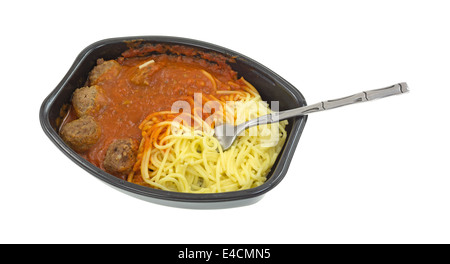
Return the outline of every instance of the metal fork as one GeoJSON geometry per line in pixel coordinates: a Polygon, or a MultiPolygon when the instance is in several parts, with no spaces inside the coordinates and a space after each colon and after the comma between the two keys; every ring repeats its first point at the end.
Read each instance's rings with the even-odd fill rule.
{"type": "Polygon", "coordinates": [[[403,82],[384,88],[366,91],[342,98],[320,102],[315,104],[302,107],[279,112],[276,112],[256,118],[240,124],[236,126],[228,124],[223,124],[215,127],[215,136],[218,140],[224,150],[230,148],[237,137],[240,134],[245,130],[256,125],[269,124],[293,117],[300,116],[331,109],[343,106],[372,100],[405,93],[409,91],[407,84],[403,82]]]}

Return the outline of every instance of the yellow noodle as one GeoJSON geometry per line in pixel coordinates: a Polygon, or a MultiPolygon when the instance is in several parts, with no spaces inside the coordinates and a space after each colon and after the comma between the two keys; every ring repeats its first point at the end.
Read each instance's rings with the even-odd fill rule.
{"type": "MultiPolygon", "coordinates": [[[[146,119],[140,126],[144,138],[140,144],[138,157],[141,157],[137,164],[138,168],[129,175],[128,180],[133,181],[136,177],[136,173],[140,174],[143,181],[151,187],[171,191],[194,193],[210,193],[236,191],[256,187],[263,184],[283,146],[286,139],[286,133],[285,128],[287,121],[271,124],[262,125],[249,129],[239,137],[230,149],[223,151],[218,141],[213,135],[213,128],[198,116],[194,110],[190,118],[198,125],[191,127],[172,120],[163,121],[170,112],[156,113],[146,119]]],[[[237,124],[253,118],[271,113],[270,109],[267,104],[263,103],[255,88],[242,79],[245,84],[244,91],[218,91],[223,109],[218,118],[224,121],[237,124]],[[230,98],[236,102],[230,105],[223,103],[230,98]]],[[[215,78],[207,72],[203,72],[211,81],[216,89],[215,78]]],[[[211,95],[207,100],[219,99],[211,95]]]]}

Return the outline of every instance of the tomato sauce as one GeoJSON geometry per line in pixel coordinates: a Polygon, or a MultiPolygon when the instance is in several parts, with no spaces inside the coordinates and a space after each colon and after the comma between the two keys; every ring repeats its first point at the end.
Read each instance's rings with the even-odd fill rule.
{"type": "MultiPolygon", "coordinates": [[[[97,80],[95,84],[101,87],[103,100],[101,108],[92,114],[101,128],[101,136],[98,142],[86,152],[79,154],[96,166],[104,170],[103,161],[110,143],[116,139],[131,138],[140,143],[142,136],[139,127],[140,123],[151,113],[170,110],[174,102],[186,96],[194,98],[194,93],[199,93],[215,95],[218,90],[236,90],[235,85],[231,86],[227,82],[240,83],[236,74],[226,62],[227,59],[206,53],[199,52],[191,48],[183,50],[182,46],[169,47],[158,46],[146,46],[144,50],[140,49],[131,49],[116,60],[119,66],[102,74],[97,80]],[[207,71],[217,80],[214,84],[203,71],[207,71]],[[154,54],[156,50],[167,54],[154,54]],[[147,62],[147,66],[140,68],[140,66],[147,62]]],[[[72,106],[62,125],[76,119],[72,106]]]]}

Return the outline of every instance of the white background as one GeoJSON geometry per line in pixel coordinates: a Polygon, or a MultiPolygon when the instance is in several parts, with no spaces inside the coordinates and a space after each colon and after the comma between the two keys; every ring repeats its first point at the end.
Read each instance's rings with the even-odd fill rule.
{"type": "Polygon", "coordinates": [[[450,8],[441,1],[137,1],[2,1],[0,5],[1,46],[1,114],[0,243],[450,243],[449,105],[450,43],[450,8]],[[38,114],[41,103],[65,75],[80,51],[95,41],[107,38],[136,35],[166,35],[193,38],[217,44],[247,55],[275,71],[299,89],[310,104],[405,81],[412,91],[407,94],[310,115],[286,178],[257,203],[246,207],[218,210],[190,210],[162,206],[135,199],[104,184],[77,166],[55,147],[41,129],[38,114]]]}

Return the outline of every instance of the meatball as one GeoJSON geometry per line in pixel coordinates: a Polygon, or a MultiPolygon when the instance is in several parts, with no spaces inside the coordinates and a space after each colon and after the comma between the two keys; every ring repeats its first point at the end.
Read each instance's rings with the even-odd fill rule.
{"type": "Polygon", "coordinates": [[[90,85],[94,85],[101,81],[101,80],[106,79],[117,76],[120,70],[120,65],[117,61],[113,60],[105,61],[102,59],[97,60],[97,64],[89,74],[88,80],[90,85]],[[109,71],[109,74],[105,74],[108,73],[109,71]]]}
{"type": "Polygon", "coordinates": [[[64,125],[61,130],[60,134],[63,140],[73,149],[78,152],[85,152],[91,147],[99,140],[101,132],[99,125],[95,121],[93,117],[89,116],[85,116],[78,119],[72,121],[64,125]]]}
{"type": "Polygon", "coordinates": [[[101,88],[95,85],[93,86],[88,86],[76,89],[74,93],[73,92],[72,102],[76,115],[79,117],[90,115],[99,110],[103,103],[103,99],[102,92],[101,88]]]}
{"type": "Polygon", "coordinates": [[[107,151],[103,164],[106,171],[116,175],[123,175],[129,173],[133,167],[136,161],[138,146],[136,142],[132,139],[117,139],[110,144],[107,151]]]}

